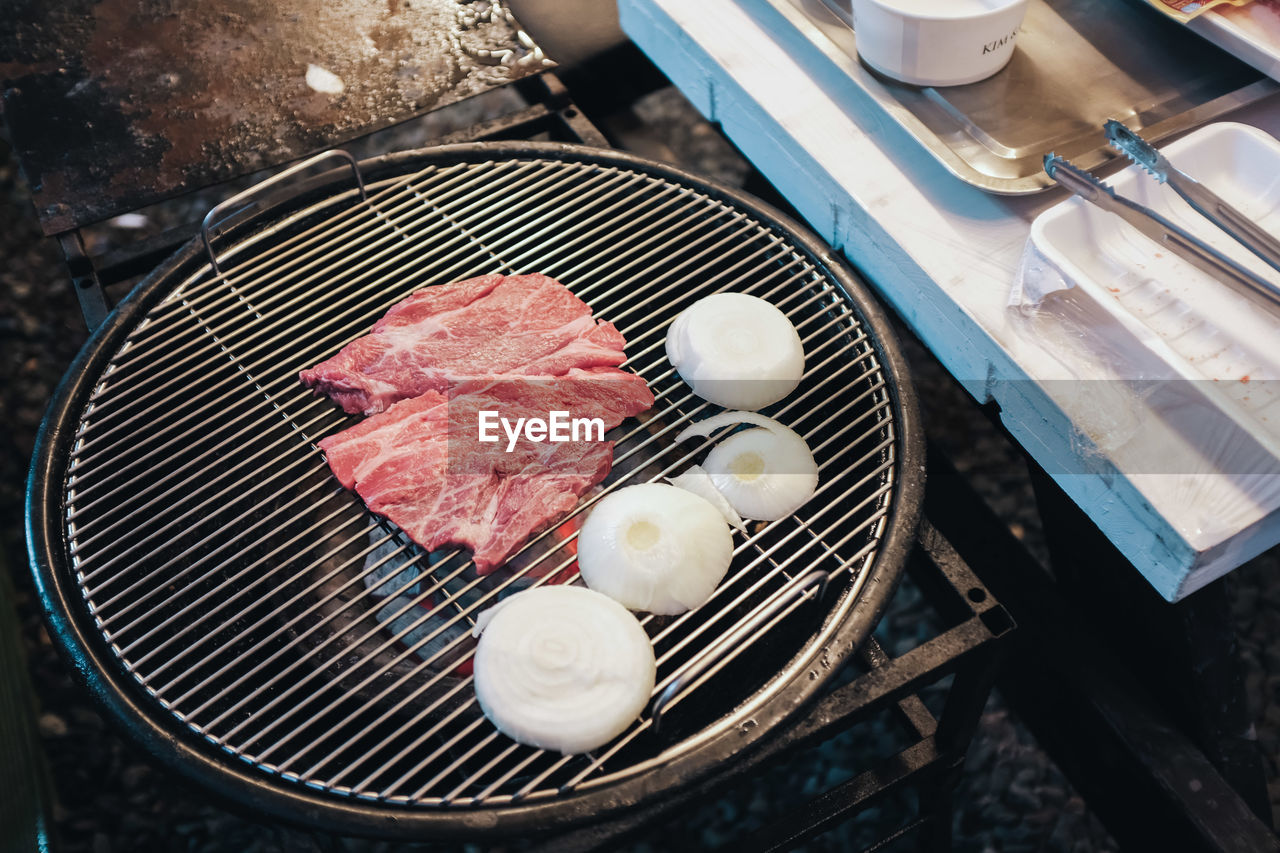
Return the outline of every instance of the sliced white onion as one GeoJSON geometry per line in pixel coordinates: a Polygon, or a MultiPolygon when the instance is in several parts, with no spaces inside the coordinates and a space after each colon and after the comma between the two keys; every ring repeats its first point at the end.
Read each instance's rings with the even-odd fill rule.
{"type": "Polygon", "coordinates": [[[667,478],[672,485],[690,492],[706,500],[716,508],[730,525],[741,531],[746,531],[745,523],[714,484],[704,468],[698,465],[693,465],[684,472],[674,478],[667,478]]]}
{"type": "Polygon", "coordinates": [[[474,681],[477,698],[485,715],[501,732],[521,743],[566,754],[586,752],[606,744],[624,731],[644,709],[655,685],[656,667],[652,646],[644,629],[630,612],[609,597],[580,586],[543,586],[516,593],[478,616],[475,632],[480,636],[474,660],[474,681]]]}
{"type": "Polygon", "coordinates": [[[777,421],[754,412],[724,412],[688,426],[677,437],[678,442],[692,436],[708,436],[719,428],[745,423],[760,427],[732,434],[717,444],[706,457],[703,466],[715,487],[741,516],[752,519],[775,520],[792,514],[813,496],[818,482],[818,469],[809,447],[802,437],[777,421]]]}
{"type": "Polygon", "coordinates": [[[666,354],[672,365],[699,397],[729,408],[755,410],[782,399],[798,385],[804,371],[804,350],[797,331],[785,314],[766,300],[743,293],[720,293],[700,299],[680,314],[669,328],[666,338],[666,354]]]}
{"type": "Polygon", "coordinates": [[[682,613],[705,602],[726,573],[732,558],[732,537],[720,512],[707,500],[681,488],[661,483],[649,483],[622,488],[600,500],[582,527],[577,541],[579,570],[588,587],[605,594],[629,608],[667,616],[682,613]]]}

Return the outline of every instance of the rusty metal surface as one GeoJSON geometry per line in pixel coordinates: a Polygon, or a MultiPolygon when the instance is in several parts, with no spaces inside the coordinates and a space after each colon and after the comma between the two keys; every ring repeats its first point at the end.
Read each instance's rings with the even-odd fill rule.
{"type": "Polygon", "coordinates": [[[299,158],[322,147],[337,144],[534,73],[552,64],[497,0],[214,0],[0,0],[0,79],[5,123],[29,185],[44,232],[58,233],[181,193],[299,158]]]}

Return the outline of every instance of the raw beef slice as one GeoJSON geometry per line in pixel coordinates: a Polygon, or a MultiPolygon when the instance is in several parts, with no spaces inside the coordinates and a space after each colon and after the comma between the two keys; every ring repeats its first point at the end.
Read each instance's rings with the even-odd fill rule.
{"type": "Polygon", "coordinates": [[[444,392],[460,382],[491,375],[559,376],[574,368],[620,365],[625,359],[623,337],[611,323],[593,320],[590,308],[559,282],[542,274],[504,276],[493,274],[454,283],[423,288],[390,308],[368,334],[351,342],[334,356],[299,374],[303,384],[334,399],[346,412],[372,414],[386,410],[394,402],[433,391],[444,392]]]}
{"type": "Polygon", "coordinates": [[[561,518],[575,506],[580,495],[607,476],[612,462],[612,441],[534,442],[521,438],[509,453],[507,436],[500,429],[498,442],[478,442],[479,411],[494,410],[513,424],[518,417],[548,418],[549,411],[569,411],[571,417],[601,418],[607,430],[653,405],[653,396],[640,377],[612,368],[571,371],[566,376],[469,380],[449,397],[434,391],[393,403],[388,409],[319,442],[333,472],[344,486],[357,492],[370,510],[388,518],[428,551],[450,544],[472,548],[477,573],[494,571],[536,531],[561,518]]]}

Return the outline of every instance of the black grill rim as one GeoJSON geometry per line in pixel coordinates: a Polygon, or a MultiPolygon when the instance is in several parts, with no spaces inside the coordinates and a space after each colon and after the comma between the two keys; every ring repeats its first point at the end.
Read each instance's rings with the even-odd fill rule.
{"type": "MultiPolygon", "coordinates": [[[[840,288],[858,312],[878,353],[890,390],[898,434],[895,490],[884,536],[866,582],[831,645],[792,660],[793,676],[755,716],[755,727],[733,729],[672,762],[608,786],[547,801],[475,809],[416,809],[331,795],[270,776],[199,739],[152,699],[123,668],[91,621],[67,558],[64,485],[80,412],[121,341],[181,277],[182,272],[208,263],[200,239],[194,238],[141,281],[92,334],[60,381],[38,432],[26,492],[26,533],[29,561],[51,636],[79,679],[108,710],[113,723],[167,767],[199,783],[229,805],[259,811],[287,824],[337,833],[396,838],[494,838],[543,833],[601,819],[618,810],[671,795],[758,743],[814,698],[827,678],[803,678],[807,666],[824,651],[845,662],[869,636],[895,590],[914,542],[924,490],[924,435],[915,393],[887,316],[863,281],[814,233],[763,201],[684,170],[623,152],[574,144],[519,141],[466,143],[387,154],[360,162],[369,181],[428,165],[475,158],[543,158],[636,169],[689,187],[741,208],[782,233],[840,288]]],[[[334,170],[295,186],[288,196],[261,203],[257,212],[228,228],[218,245],[228,245],[297,207],[350,189],[350,173],[334,170]]]]}

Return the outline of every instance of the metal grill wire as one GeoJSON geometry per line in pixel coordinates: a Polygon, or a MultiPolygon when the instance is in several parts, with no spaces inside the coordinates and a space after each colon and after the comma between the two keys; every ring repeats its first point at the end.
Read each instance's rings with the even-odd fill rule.
{"type": "Polygon", "coordinates": [[[874,347],[839,289],[778,233],[727,203],[645,172],[583,162],[516,158],[437,165],[375,184],[368,203],[292,216],[223,254],[227,273],[213,278],[206,269],[187,278],[136,327],[105,371],[83,413],[68,477],[67,524],[73,567],[95,622],[123,664],[146,690],[194,731],[249,763],[317,788],[370,799],[425,806],[500,804],[608,783],[654,765],[684,748],[689,736],[749,699],[812,635],[821,619],[802,595],[691,686],[659,736],[646,715],[611,745],[592,755],[562,756],[518,745],[498,733],[478,711],[469,678],[456,668],[471,652],[465,628],[506,589],[575,570],[570,541],[549,531],[533,538],[524,567],[477,579],[464,553],[427,555],[370,514],[330,476],[315,442],[353,422],[328,400],[313,398],[296,375],[363,333],[392,304],[424,286],[491,272],[545,272],[564,283],[627,336],[628,363],[656,393],[653,411],[620,427],[610,488],[679,473],[707,449],[673,441],[681,426],[719,410],[693,396],[664,359],[666,325],[689,303],[712,292],[743,291],[769,299],[792,318],[806,347],[806,375],[798,390],[767,411],[807,438],[820,465],[819,493],[797,516],[736,533],[733,568],[709,602],[684,616],[642,619],[656,649],[659,693],[679,671],[815,566],[835,573],[824,606],[854,592],[875,554],[893,494],[895,443],[892,402],[874,347]],[[418,581],[396,598],[382,597],[406,570],[418,581]]]}

